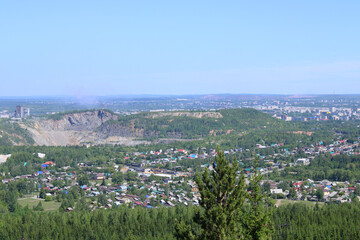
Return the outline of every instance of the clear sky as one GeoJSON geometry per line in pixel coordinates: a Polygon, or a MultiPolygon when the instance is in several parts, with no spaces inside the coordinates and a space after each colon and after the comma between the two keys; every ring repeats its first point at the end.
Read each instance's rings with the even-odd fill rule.
{"type": "Polygon", "coordinates": [[[66,1],[6,0],[0,2],[0,96],[69,95],[171,94],[258,93],[285,94],[341,94],[360,93],[360,1],[313,1],[239,1],[199,1],[156,1],[142,0],[134,1],[84,1],[78,0],[66,1]]]}

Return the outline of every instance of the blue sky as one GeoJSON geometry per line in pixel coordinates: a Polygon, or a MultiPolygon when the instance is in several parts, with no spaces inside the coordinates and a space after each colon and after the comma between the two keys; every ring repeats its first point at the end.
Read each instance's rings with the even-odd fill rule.
{"type": "Polygon", "coordinates": [[[347,94],[360,93],[360,14],[360,1],[145,1],[25,1],[1,1],[0,6],[0,66],[1,96],[68,95],[169,94],[258,93],[283,94],[347,94]]]}

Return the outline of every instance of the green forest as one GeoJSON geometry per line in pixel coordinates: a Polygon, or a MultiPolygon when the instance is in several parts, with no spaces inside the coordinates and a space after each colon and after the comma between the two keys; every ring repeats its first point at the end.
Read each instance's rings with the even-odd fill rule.
{"type": "MultiPolygon", "coordinates": [[[[229,109],[227,110],[220,110],[215,113],[221,113],[221,117],[205,117],[199,118],[188,116],[157,116],[156,113],[143,113],[127,116],[122,116],[116,121],[111,121],[107,124],[113,124],[129,128],[133,127],[136,130],[143,130],[145,138],[165,138],[169,137],[184,138],[199,138],[214,135],[222,135],[241,132],[252,129],[260,129],[266,127],[273,129],[276,128],[281,129],[288,125],[280,120],[273,119],[270,115],[265,114],[253,109],[229,109]]],[[[200,112],[189,112],[192,113],[202,113],[200,112]]]]}
{"type": "MultiPolygon", "coordinates": [[[[110,210],[82,211],[77,211],[65,213],[53,212],[35,212],[26,208],[14,213],[0,213],[0,239],[7,239],[175,239],[175,227],[179,219],[186,221],[194,228],[199,228],[192,220],[195,211],[195,207],[179,207],[148,209],[139,207],[132,209],[126,206],[110,210]]],[[[356,203],[339,205],[333,204],[311,207],[298,203],[274,208],[271,217],[273,228],[272,239],[360,239],[360,217],[360,204],[356,203]]]]}
{"type": "MultiPolygon", "coordinates": [[[[148,208],[141,206],[136,207],[132,204],[124,204],[107,209],[90,210],[84,197],[78,194],[77,188],[71,188],[68,195],[58,194],[59,198],[64,197],[59,211],[49,212],[44,212],[41,202],[32,209],[20,206],[17,201],[18,196],[33,191],[33,184],[21,181],[0,185],[0,239],[358,239],[360,235],[360,217],[360,204],[356,197],[351,203],[337,204],[333,203],[312,205],[301,203],[282,205],[275,207],[262,190],[259,184],[262,177],[257,170],[249,180],[250,184],[245,184],[244,174],[237,175],[238,166],[236,161],[231,162],[225,156],[220,150],[213,164],[214,171],[206,169],[201,173],[197,173],[195,179],[201,195],[200,206],[191,206],[179,205],[175,207],[166,207],[148,208]],[[74,211],[65,212],[67,202],[77,200],[74,211]]],[[[257,159],[255,160],[255,169],[257,169],[257,159]]],[[[104,194],[98,197],[99,202],[104,194]]]]}
{"type": "Polygon", "coordinates": [[[343,154],[342,155],[332,156],[328,154],[324,154],[317,157],[311,161],[310,165],[306,166],[287,167],[283,171],[279,172],[274,172],[266,177],[270,179],[277,180],[301,180],[312,179],[318,181],[325,179],[332,181],[345,181],[354,182],[360,179],[360,156],[358,155],[351,156],[343,154]]]}

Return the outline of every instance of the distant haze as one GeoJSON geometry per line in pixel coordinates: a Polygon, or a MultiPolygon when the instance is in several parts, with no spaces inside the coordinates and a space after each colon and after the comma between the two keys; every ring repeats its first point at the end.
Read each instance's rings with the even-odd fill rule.
{"type": "Polygon", "coordinates": [[[358,25],[360,21],[360,1],[260,1],[83,1],[74,1],[6,1],[0,4],[0,66],[1,96],[37,96],[70,95],[90,104],[95,101],[91,96],[146,94],[175,95],[233,93],[270,94],[360,94],[360,33],[358,25]]]}

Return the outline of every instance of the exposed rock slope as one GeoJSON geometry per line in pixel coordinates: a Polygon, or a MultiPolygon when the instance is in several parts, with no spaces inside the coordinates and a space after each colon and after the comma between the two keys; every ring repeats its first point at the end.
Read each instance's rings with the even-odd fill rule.
{"type": "Polygon", "coordinates": [[[90,111],[74,113],[64,114],[61,119],[57,120],[58,119],[49,119],[38,122],[38,127],[45,130],[60,131],[94,131],[98,127],[105,122],[109,120],[115,120],[119,117],[114,114],[107,111],[101,110],[97,110],[95,111],[90,111]]]}
{"type": "Polygon", "coordinates": [[[265,128],[270,129],[278,129],[284,127],[284,123],[254,109],[224,109],[209,112],[201,111],[158,112],[154,113],[145,112],[128,116],[119,116],[109,111],[103,110],[92,110],[52,115],[49,119],[37,121],[25,126],[32,135],[37,145],[70,145],[93,144],[116,144],[133,145],[143,143],[151,141],[157,143],[161,138],[163,142],[172,139],[185,141],[191,139],[202,139],[207,137],[223,135],[240,134],[245,131],[265,128]]]}
{"type": "Polygon", "coordinates": [[[27,126],[28,131],[30,132],[37,145],[56,146],[91,144],[120,144],[131,145],[143,143],[139,141],[136,141],[132,138],[120,136],[107,136],[95,130],[108,120],[117,120],[118,116],[110,112],[102,110],[97,110],[95,111],[86,111],[82,112],[65,114],[55,119],[51,119],[41,120],[33,123],[32,126],[27,126]]]}

